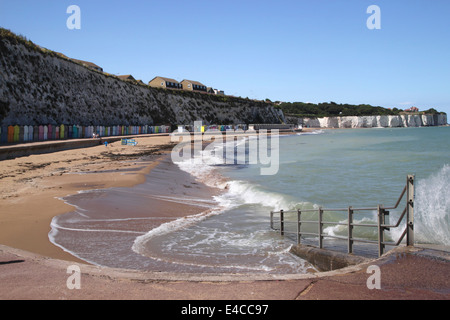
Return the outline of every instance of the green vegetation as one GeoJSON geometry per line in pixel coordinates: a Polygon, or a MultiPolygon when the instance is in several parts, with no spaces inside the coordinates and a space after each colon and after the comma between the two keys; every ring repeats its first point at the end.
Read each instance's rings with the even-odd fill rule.
{"type": "Polygon", "coordinates": [[[9,30],[0,27],[0,38],[8,38],[14,44],[22,44],[27,47],[31,49],[39,49],[39,47],[35,45],[32,41],[28,40],[25,36],[19,35],[17,35],[9,30]]]}
{"type": "Polygon", "coordinates": [[[433,108],[431,108],[425,111],[423,111],[423,113],[432,115],[441,114],[447,114],[444,112],[440,112],[433,108]]]}
{"type": "MultiPolygon", "coordinates": [[[[338,104],[334,102],[327,102],[315,104],[314,103],[292,102],[294,103],[289,102],[285,103],[282,103],[278,106],[283,112],[286,115],[301,117],[325,117],[348,116],[367,116],[390,115],[409,114],[397,108],[389,109],[377,106],[373,106],[365,104],[358,105],[344,104],[338,104]]],[[[443,112],[439,112],[432,108],[431,109],[417,113],[418,114],[443,114],[443,112]]]]}
{"type": "Polygon", "coordinates": [[[381,107],[376,107],[364,104],[360,105],[340,104],[333,102],[327,102],[316,104],[299,102],[289,103],[281,103],[279,106],[286,115],[292,115],[306,117],[322,117],[345,116],[361,116],[384,115],[398,115],[401,110],[395,108],[391,110],[381,107]]]}

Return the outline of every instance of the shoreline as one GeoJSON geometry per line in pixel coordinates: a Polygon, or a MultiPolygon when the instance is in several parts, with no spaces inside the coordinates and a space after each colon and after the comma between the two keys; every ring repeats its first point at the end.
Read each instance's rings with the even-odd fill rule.
{"type": "MultiPolygon", "coordinates": [[[[158,136],[135,137],[138,146],[123,146],[120,141],[109,143],[107,147],[102,145],[92,147],[72,149],[41,154],[34,154],[0,161],[0,188],[1,192],[0,205],[0,244],[52,258],[81,263],[88,263],[53,243],[50,238],[51,224],[54,218],[73,211],[75,207],[62,199],[78,194],[82,191],[91,191],[97,189],[124,188],[132,188],[145,183],[151,171],[157,167],[175,145],[170,136],[158,136]]],[[[195,206],[191,206],[190,215],[198,214],[206,210],[196,210],[195,206]]],[[[285,135],[296,134],[296,132],[279,133],[285,135]]],[[[213,188],[208,186],[211,192],[213,188]]],[[[195,142],[192,137],[191,143],[195,142]]]]}
{"type": "MultiPolygon", "coordinates": [[[[51,224],[55,217],[74,211],[74,207],[62,199],[77,194],[81,191],[87,191],[97,189],[122,188],[131,188],[144,183],[151,171],[159,165],[168,152],[177,142],[171,142],[171,136],[159,136],[135,137],[138,146],[122,146],[120,141],[109,143],[107,147],[103,145],[78,149],[73,149],[19,157],[14,159],[0,161],[0,195],[0,244],[53,258],[78,262],[86,262],[53,243],[50,238],[51,224]]],[[[302,133],[307,133],[325,129],[307,128],[302,133]]],[[[282,132],[279,136],[299,134],[297,132],[282,132]]],[[[192,211],[193,215],[201,212],[192,211]]],[[[195,140],[191,136],[191,143],[195,140]]],[[[212,141],[203,141],[207,144],[212,141]]]]}
{"type": "Polygon", "coordinates": [[[112,143],[106,147],[102,145],[80,149],[74,149],[45,154],[31,155],[10,160],[4,160],[0,162],[1,197],[0,202],[0,243],[15,248],[58,259],[86,263],[50,242],[49,235],[52,219],[57,216],[73,211],[73,207],[59,199],[78,193],[81,190],[104,189],[115,187],[131,187],[144,182],[148,173],[159,164],[167,149],[172,146],[169,136],[161,137],[135,138],[139,146],[122,146],[120,141],[112,143]]]}
{"type": "Polygon", "coordinates": [[[91,264],[100,266],[144,271],[157,270],[162,272],[172,269],[172,265],[162,262],[149,251],[147,246],[153,247],[152,242],[147,240],[155,233],[164,233],[168,230],[190,224],[198,218],[207,216],[210,211],[214,211],[217,204],[213,199],[221,190],[207,186],[197,180],[188,173],[181,170],[171,161],[169,153],[159,158],[149,172],[145,173],[143,182],[131,186],[92,190],[67,196],[61,200],[77,209],[62,215],[59,215],[52,220],[51,242],[62,247],[71,254],[91,264]],[[100,246],[91,246],[97,242],[100,246]]]}

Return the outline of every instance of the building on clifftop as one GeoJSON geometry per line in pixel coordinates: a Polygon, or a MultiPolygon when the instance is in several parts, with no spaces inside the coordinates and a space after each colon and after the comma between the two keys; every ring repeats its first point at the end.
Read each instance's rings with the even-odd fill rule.
{"type": "Polygon", "coordinates": [[[175,80],[170,78],[160,77],[158,76],[154,78],[148,83],[149,86],[154,87],[164,88],[171,89],[182,89],[182,84],[175,80]]]}
{"type": "Polygon", "coordinates": [[[70,59],[89,68],[96,70],[100,72],[103,72],[103,69],[99,66],[91,62],[80,60],[74,59],[70,59]]]}
{"type": "Polygon", "coordinates": [[[207,87],[198,81],[186,80],[181,81],[181,82],[183,90],[192,91],[208,92],[207,91],[207,87]]]}

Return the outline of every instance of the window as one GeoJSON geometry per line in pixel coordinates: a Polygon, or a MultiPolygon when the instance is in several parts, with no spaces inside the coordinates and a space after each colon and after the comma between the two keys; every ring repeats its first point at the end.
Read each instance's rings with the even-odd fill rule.
{"type": "Polygon", "coordinates": [[[164,82],[161,82],[161,86],[164,86],[164,82]]]}

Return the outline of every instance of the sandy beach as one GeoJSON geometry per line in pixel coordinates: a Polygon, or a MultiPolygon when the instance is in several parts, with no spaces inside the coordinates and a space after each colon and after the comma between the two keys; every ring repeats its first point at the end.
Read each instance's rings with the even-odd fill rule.
{"type": "Polygon", "coordinates": [[[69,150],[45,154],[37,154],[0,162],[0,194],[0,243],[12,247],[36,253],[45,256],[66,260],[75,261],[79,260],[51,243],[48,236],[52,218],[63,213],[72,211],[73,207],[63,202],[60,198],[76,193],[81,190],[101,189],[115,187],[130,187],[143,182],[146,176],[160,161],[172,147],[169,136],[153,136],[155,137],[137,138],[138,146],[123,146],[120,141],[112,143],[107,146],[101,145],[89,148],[69,150]],[[119,174],[124,171],[128,174],[119,174]],[[78,174],[88,172],[90,174],[78,174]]]}
{"type": "MultiPolygon", "coordinates": [[[[171,136],[156,136],[136,137],[137,146],[127,146],[118,141],[106,145],[41,154],[34,154],[13,159],[0,161],[0,244],[57,259],[86,263],[52,243],[49,239],[52,219],[57,216],[74,211],[74,207],[65,202],[62,198],[76,194],[80,191],[123,187],[128,188],[142,184],[148,180],[155,179],[145,186],[149,193],[157,193],[161,195],[182,194],[196,192],[211,197],[215,191],[195,181],[195,188],[189,186],[195,180],[190,175],[178,169],[170,159],[170,152],[178,142],[171,142],[171,136]],[[160,164],[164,166],[166,178],[157,173],[153,176],[149,175],[154,168],[160,164]],[[164,184],[164,188],[159,187],[164,184]]],[[[191,205],[147,199],[147,202],[141,205],[133,214],[144,217],[144,207],[153,207],[158,214],[168,219],[155,221],[151,228],[172,219],[204,212],[206,208],[191,205]]]]}

